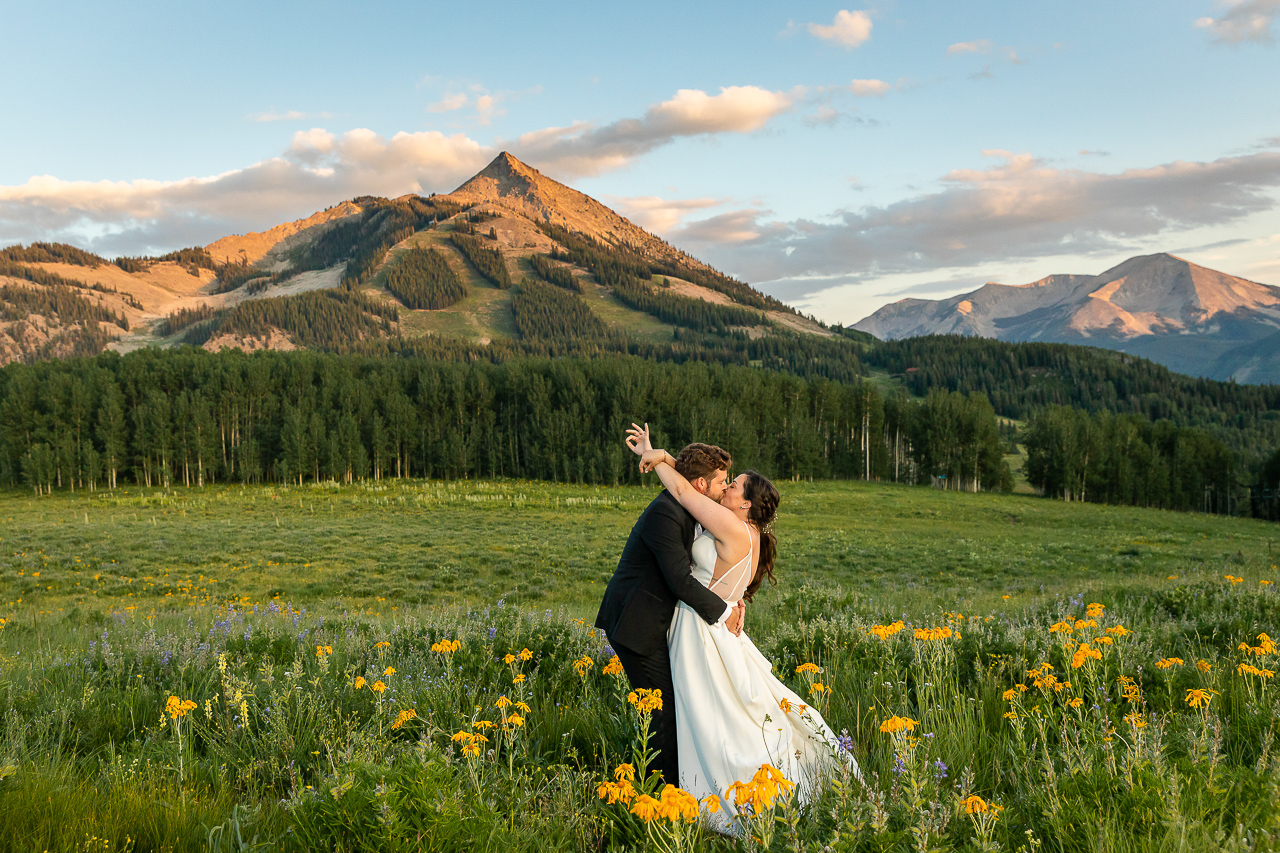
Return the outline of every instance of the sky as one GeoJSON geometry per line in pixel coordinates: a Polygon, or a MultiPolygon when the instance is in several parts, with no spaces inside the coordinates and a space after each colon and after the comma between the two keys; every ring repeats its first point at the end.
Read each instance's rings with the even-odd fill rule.
{"type": "Polygon", "coordinates": [[[1099,273],[1134,255],[1162,252],[1270,285],[1280,280],[1280,0],[1159,0],[1155,2],[880,2],[848,7],[826,3],[446,3],[412,2],[24,3],[0,0],[6,34],[0,86],[0,244],[65,241],[109,256],[155,254],[297,219],[359,195],[450,192],[504,150],[602,202],[693,255],[827,322],[850,324],[902,298],[943,298],[994,281],[1020,285],[1054,273],[1099,273]]]}

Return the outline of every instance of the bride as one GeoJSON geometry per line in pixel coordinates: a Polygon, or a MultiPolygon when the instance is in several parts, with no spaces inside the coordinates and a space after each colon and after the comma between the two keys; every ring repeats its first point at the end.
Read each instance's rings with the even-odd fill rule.
{"type": "MultiPolygon", "coordinates": [[[[726,791],[736,782],[750,780],[763,764],[771,764],[796,785],[799,803],[810,801],[822,777],[838,770],[837,761],[848,761],[857,777],[859,768],[815,709],[773,675],[773,667],[747,636],[710,624],[682,601],[677,607],[667,635],[673,681],[681,787],[700,799],[712,793],[725,799],[723,811],[712,816],[713,825],[726,830],[738,813],[726,791]]],[[[751,599],[767,576],[772,582],[776,542],[770,529],[781,497],[771,482],[753,470],[736,476],[719,502],[700,493],[674,468],[675,460],[664,450],[651,449],[648,426],[631,425],[626,443],[641,459],[640,472],[655,471],[666,488],[704,529],[692,544],[693,576],[730,604],[751,599]]]]}

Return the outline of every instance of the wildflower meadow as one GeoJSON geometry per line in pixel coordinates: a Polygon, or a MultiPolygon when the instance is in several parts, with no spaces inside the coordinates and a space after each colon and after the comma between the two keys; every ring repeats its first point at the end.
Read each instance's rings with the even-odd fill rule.
{"type": "Polygon", "coordinates": [[[513,483],[417,484],[375,489],[140,492],[126,496],[0,497],[0,851],[801,850],[1006,851],[1271,850],[1280,824],[1280,751],[1276,750],[1280,612],[1269,527],[1259,522],[1170,513],[856,484],[784,484],[778,586],[765,589],[748,611],[748,633],[808,705],[779,707],[778,714],[822,713],[861,772],[837,761],[805,805],[795,781],[768,765],[701,801],[651,775],[643,731],[663,696],[633,691],[591,617],[613,559],[649,491],[513,483]],[[713,824],[730,804],[737,818],[713,824]]]}

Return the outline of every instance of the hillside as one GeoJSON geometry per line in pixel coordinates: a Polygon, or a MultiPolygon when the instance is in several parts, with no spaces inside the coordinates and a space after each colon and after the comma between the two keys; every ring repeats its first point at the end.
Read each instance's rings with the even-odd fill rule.
{"type": "Polygon", "coordinates": [[[829,330],[667,244],[595,201],[504,153],[452,193],[443,196],[351,199],[305,218],[260,232],[224,237],[204,247],[185,250],[184,263],[162,259],[124,259],[118,264],[71,247],[34,251],[17,247],[0,295],[0,363],[187,342],[215,349],[219,347],[347,350],[383,341],[398,346],[447,341],[469,346],[582,345],[584,328],[596,344],[623,352],[631,344],[672,346],[682,330],[759,339],[777,334],[831,337],[829,330]],[[538,311],[525,295],[549,274],[572,292],[549,298],[587,312],[581,328],[558,325],[559,332],[535,329],[527,318],[538,311]],[[104,319],[91,320],[88,303],[60,312],[13,290],[36,291],[55,286],[98,291],[93,300],[104,319]],[[456,282],[448,300],[407,295],[443,285],[414,278],[429,268],[456,282]]]}
{"type": "Polygon", "coordinates": [[[974,335],[1008,341],[1042,341],[1093,345],[1142,356],[1185,374],[1227,380],[1280,383],[1280,289],[1202,267],[1170,254],[1134,257],[1098,275],[1054,275],[1026,285],[1016,286],[989,283],[974,291],[942,300],[907,299],[884,307],[853,326],[883,339],[898,339],[934,334],[974,335]]]}

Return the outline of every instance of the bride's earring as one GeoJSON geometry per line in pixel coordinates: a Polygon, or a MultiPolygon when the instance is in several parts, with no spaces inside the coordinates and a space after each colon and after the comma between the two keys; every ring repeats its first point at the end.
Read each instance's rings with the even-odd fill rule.
{"type": "Polygon", "coordinates": [[[745,504],[745,503],[740,507],[743,509],[747,509],[749,506],[749,504],[745,504]]]}

